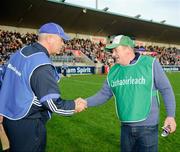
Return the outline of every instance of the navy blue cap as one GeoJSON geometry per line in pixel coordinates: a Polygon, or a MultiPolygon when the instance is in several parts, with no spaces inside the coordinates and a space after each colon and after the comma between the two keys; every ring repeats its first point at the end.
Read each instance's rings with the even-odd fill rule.
{"type": "Polygon", "coordinates": [[[63,39],[66,40],[70,40],[71,39],[70,36],[69,36],[66,34],[61,26],[55,23],[47,23],[43,25],[42,25],[39,30],[39,34],[44,33],[51,34],[55,34],[59,36],[63,39]]]}

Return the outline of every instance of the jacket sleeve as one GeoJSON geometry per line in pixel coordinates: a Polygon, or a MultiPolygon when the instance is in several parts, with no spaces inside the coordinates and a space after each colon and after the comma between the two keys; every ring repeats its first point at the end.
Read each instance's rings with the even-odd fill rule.
{"type": "Polygon", "coordinates": [[[65,100],[61,98],[61,93],[54,75],[54,68],[50,65],[44,65],[39,67],[33,72],[33,73],[31,77],[31,87],[37,99],[37,100],[33,102],[38,106],[38,104],[42,104],[44,108],[52,112],[62,115],[70,115],[74,114],[75,110],[75,104],[73,100],[65,100]]]}
{"type": "Polygon", "coordinates": [[[107,82],[107,81],[106,79],[103,85],[103,86],[100,91],[99,91],[94,95],[90,97],[89,97],[85,100],[87,100],[87,105],[88,107],[92,106],[96,106],[104,103],[110,99],[113,95],[111,90],[107,82]]]}
{"type": "Polygon", "coordinates": [[[175,111],[176,107],[175,98],[172,87],[166,75],[161,66],[157,60],[155,60],[154,65],[154,77],[155,87],[161,94],[162,95],[166,110],[167,114],[167,116],[174,117],[175,117],[175,111]]]}

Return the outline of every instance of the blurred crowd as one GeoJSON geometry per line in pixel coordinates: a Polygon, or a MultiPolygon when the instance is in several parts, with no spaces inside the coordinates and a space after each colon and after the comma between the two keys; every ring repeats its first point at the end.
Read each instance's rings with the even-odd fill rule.
{"type": "Polygon", "coordinates": [[[14,52],[22,47],[24,46],[22,45],[27,45],[32,43],[36,41],[37,41],[37,35],[33,33],[30,33],[22,34],[18,32],[16,32],[4,31],[0,29],[0,56],[1,60],[5,62],[6,61],[8,60],[10,55],[14,52]]]}
{"type": "MultiPolygon", "coordinates": [[[[79,50],[95,63],[102,63],[105,65],[111,65],[114,63],[114,59],[112,57],[111,53],[109,52],[104,51],[105,44],[101,42],[97,43],[95,43],[88,39],[79,39],[75,38],[67,42],[65,42],[65,45],[61,54],[58,55],[62,56],[67,55],[67,56],[71,56],[73,55],[71,51],[66,51],[69,50],[79,50]]],[[[37,34],[33,33],[28,33],[24,34],[17,32],[15,32],[0,30],[0,59],[5,62],[8,60],[10,55],[15,51],[19,49],[25,45],[27,45],[37,41],[37,34]]],[[[180,65],[180,59],[176,58],[179,52],[180,52],[177,48],[173,47],[165,48],[167,47],[151,46],[144,46],[146,47],[140,46],[136,46],[134,49],[142,54],[146,54],[154,56],[156,56],[159,61],[162,65],[180,65]]]]}
{"type": "Polygon", "coordinates": [[[146,47],[140,46],[139,48],[137,45],[135,49],[142,53],[143,55],[145,51],[147,53],[145,54],[153,55],[151,56],[156,56],[156,57],[162,65],[180,65],[180,60],[176,57],[180,54],[180,50],[178,50],[178,49],[174,47],[170,47],[166,48],[167,47],[151,46],[144,46],[146,47]]]}
{"type": "Polygon", "coordinates": [[[79,39],[75,38],[69,41],[65,44],[65,48],[69,50],[69,49],[72,50],[80,50],[82,52],[95,63],[99,63],[108,64],[115,61],[112,58],[111,53],[108,53],[104,51],[105,44],[104,44],[101,42],[97,43],[93,43],[91,40],[87,39],[86,40],[84,39],[79,39]]]}

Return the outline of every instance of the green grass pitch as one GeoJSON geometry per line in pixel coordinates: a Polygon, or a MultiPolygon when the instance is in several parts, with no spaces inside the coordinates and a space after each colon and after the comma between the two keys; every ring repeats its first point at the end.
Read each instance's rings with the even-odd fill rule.
{"type": "MultiPolygon", "coordinates": [[[[120,123],[116,115],[114,103],[114,97],[111,100],[100,106],[88,108],[86,111],[76,114],[70,117],[66,117],[60,116],[54,114],[51,120],[48,122],[47,129],[48,134],[47,139],[47,152],[118,152],[120,145],[119,139],[120,135],[120,123]]],[[[74,99],[78,97],[85,98],[94,94],[101,88],[104,81],[106,79],[106,75],[90,75],[88,76],[72,76],[68,78],[62,78],[60,84],[61,94],[64,99],[74,99]]],[[[176,99],[176,115],[177,129],[175,133],[164,138],[159,135],[159,152],[180,152],[180,128],[179,130],[180,122],[180,73],[167,73],[168,76],[171,83],[172,84],[176,99]]],[[[160,119],[159,128],[159,133],[161,133],[161,127],[163,126],[163,122],[166,115],[163,103],[160,97],[161,101],[160,119]]]]}

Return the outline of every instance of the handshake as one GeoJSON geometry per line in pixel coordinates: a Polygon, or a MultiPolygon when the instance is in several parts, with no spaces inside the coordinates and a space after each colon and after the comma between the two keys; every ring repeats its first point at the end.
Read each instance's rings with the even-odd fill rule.
{"type": "Polygon", "coordinates": [[[74,100],[75,104],[75,110],[76,114],[78,112],[80,112],[86,109],[87,107],[87,101],[81,98],[76,98],[78,99],[74,100]]]}

